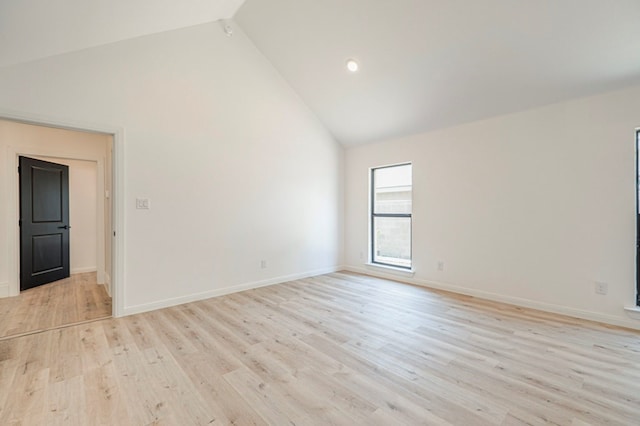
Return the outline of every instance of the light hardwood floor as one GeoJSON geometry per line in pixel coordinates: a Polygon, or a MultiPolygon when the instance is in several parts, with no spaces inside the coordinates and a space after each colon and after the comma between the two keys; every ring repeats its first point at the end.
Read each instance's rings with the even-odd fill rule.
{"type": "Polygon", "coordinates": [[[96,273],[73,274],[70,278],[37,287],[21,292],[19,296],[0,299],[0,339],[54,328],[58,327],[111,316],[111,299],[102,285],[96,285],[96,273]]]}
{"type": "Polygon", "coordinates": [[[451,425],[635,425],[640,424],[640,333],[564,317],[348,273],[336,273],[235,294],[128,317],[88,323],[0,342],[0,424],[47,425],[147,425],[152,424],[175,425],[209,424],[222,425],[412,425],[416,424],[451,425]]]}

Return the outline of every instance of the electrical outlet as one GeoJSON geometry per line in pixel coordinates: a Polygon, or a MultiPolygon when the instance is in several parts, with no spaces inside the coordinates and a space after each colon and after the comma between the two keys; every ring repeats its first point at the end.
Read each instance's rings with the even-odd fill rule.
{"type": "Polygon", "coordinates": [[[260,265],[261,269],[266,269],[267,267],[267,261],[265,260],[261,260],[260,265]]]}
{"type": "Polygon", "coordinates": [[[595,284],[595,293],[601,295],[607,295],[608,291],[608,284],[604,282],[600,282],[596,281],[595,284]]]}
{"type": "Polygon", "coordinates": [[[445,266],[443,261],[438,261],[437,264],[437,270],[440,271],[444,271],[444,266],[445,266]]]}

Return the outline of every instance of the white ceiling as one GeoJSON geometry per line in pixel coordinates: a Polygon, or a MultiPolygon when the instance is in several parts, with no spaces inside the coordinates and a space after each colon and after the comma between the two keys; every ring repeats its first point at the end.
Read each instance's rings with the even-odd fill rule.
{"type": "Polygon", "coordinates": [[[440,128],[640,83],[640,0],[263,0],[247,0],[234,18],[340,142],[346,145],[368,142],[440,128]],[[350,56],[360,61],[361,71],[350,75],[343,65],[350,56]]]}
{"type": "Polygon", "coordinates": [[[217,0],[0,0],[0,67],[159,32],[233,17],[338,140],[346,145],[369,142],[431,130],[640,83],[640,0],[245,0],[217,0]],[[344,67],[347,57],[359,60],[362,69],[356,74],[349,74],[344,67]]]}
{"type": "Polygon", "coordinates": [[[0,67],[132,38],[232,17],[244,0],[53,0],[0,0],[0,67]]]}

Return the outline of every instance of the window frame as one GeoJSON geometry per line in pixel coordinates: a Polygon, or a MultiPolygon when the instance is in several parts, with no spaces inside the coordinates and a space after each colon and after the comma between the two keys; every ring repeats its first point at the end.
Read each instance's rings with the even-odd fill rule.
{"type": "Polygon", "coordinates": [[[413,167],[411,170],[411,213],[375,213],[375,171],[377,170],[405,166],[413,166],[412,161],[370,168],[369,178],[370,186],[370,190],[369,195],[370,199],[369,208],[369,224],[370,229],[369,236],[370,240],[369,249],[369,264],[409,271],[413,271],[413,221],[412,217],[413,207],[413,167]],[[375,217],[404,218],[409,218],[409,266],[404,266],[376,261],[375,251],[376,247],[375,242],[375,217]]]}
{"type": "Polygon", "coordinates": [[[636,262],[636,266],[635,270],[636,276],[636,307],[640,307],[640,180],[639,176],[640,170],[640,129],[636,129],[635,134],[635,139],[634,143],[635,147],[635,173],[636,189],[635,193],[636,199],[636,254],[635,258],[636,262]]]}

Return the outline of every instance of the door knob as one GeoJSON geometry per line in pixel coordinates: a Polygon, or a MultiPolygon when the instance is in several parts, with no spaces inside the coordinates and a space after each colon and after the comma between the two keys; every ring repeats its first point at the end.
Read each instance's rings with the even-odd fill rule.
{"type": "Polygon", "coordinates": [[[62,225],[64,226],[59,226],[58,229],[70,229],[71,227],[67,225],[62,225]]]}

